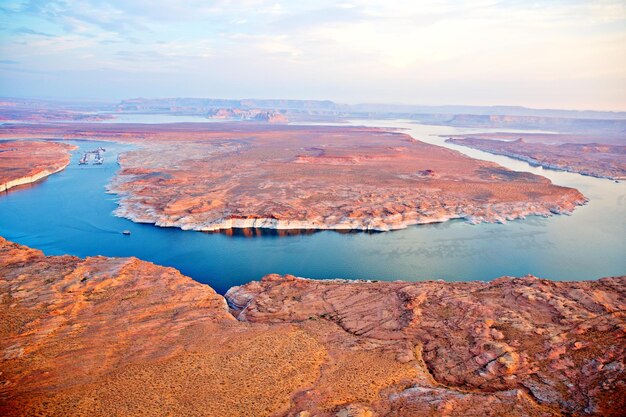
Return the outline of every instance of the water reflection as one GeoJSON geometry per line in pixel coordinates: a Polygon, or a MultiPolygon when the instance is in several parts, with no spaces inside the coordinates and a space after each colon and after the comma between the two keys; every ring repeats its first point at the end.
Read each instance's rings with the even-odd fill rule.
{"type": "Polygon", "coordinates": [[[320,231],[315,229],[282,229],[250,228],[232,228],[216,231],[209,231],[203,233],[214,234],[222,234],[229,237],[259,238],[262,237],[285,237],[294,236],[311,235],[320,231]]]}

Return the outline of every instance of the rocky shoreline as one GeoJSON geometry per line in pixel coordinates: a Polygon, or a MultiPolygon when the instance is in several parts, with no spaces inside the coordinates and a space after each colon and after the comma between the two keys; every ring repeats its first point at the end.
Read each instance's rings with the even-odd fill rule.
{"type": "Polygon", "coordinates": [[[46,177],[59,172],[65,169],[69,165],[69,161],[68,163],[54,170],[44,170],[34,175],[25,177],[18,178],[4,183],[0,183],[0,192],[6,191],[12,188],[17,186],[30,184],[38,181],[46,177]]]}
{"type": "MultiPolygon", "coordinates": [[[[476,208],[476,213],[464,214],[465,209],[459,208],[456,213],[439,212],[428,214],[412,212],[386,217],[377,217],[358,219],[342,218],[335,222],[328,222],[324,219],[312,220],[296,220],[268,218],[236,218],[218,219],[205,223],[188,222],[185,218],[177,219],[166,217],[147,206],[138,206],[128,202],[121,192],[121,197],[117,207],[113,214],[119,217],[128,219],[138,223],[152,224],[159,227],[171,227],[189,230],[211,232],[232,229],[260,228],[278,230],[326,230],[349,231],[376,231],[380,232],[404,229],[411,226],[446,222],[452,220],[464,220],[470,224],[491,223],[504,223],[532,216],[549,217],[555,215],[571,215],[576,206],[581,206],[587,203],[588,199],[583,197],[574,201],[563,201],[562,204],[538,206],[532,203],[512,205],[505,204],[476,208]]],[[[116,195],[115,189],[108,190],[116,195]]]]}
{"type": "Polygon", "coordinates": [[[503,277],[489,282],[391,282],[307,279],[270,274],[261,280],[230,289],[224,297],[174,270],[132,258],[45,256],[42,252],[0,239],[0,365],[0,413],[9,416],[42,415],[157,415],[166,412],[177,415],[328,417],[434,416],[451,415],[512,416],[619,416],[626,405],[626,315],[626,276],[579,282],[552,281],[529,276],[522,278],[503,277]]]}

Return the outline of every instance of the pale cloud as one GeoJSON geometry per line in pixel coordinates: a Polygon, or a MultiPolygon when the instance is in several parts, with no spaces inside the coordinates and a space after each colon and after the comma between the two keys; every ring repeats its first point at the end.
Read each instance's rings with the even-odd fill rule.
{"type": "MultiPolygon", "coordinates": [[[[37,95],[14,67],[47,69],[56,73],[79,71],[89,78],[89,71],[97,71],[100,84],[110,82],[107,93],[121,97],[137,94],[161,96],[165,90],[179,95],[266,96],[329,98],[344,101],[386,101],[417,103],[520,104],[534,106],[586,107],[626,109],[626,2],[620,0],[576,1],[551,1],[355,0],[338,3],[333,1],[219,0],[162,1],[142,0],[31,0],[5,2],[0,10],[5,29],[0,41],[0,58],[18,62],[9,73],[1,72],[2,86],[25,86],[24,94],[37,95]],[[124,80],[124,72],[154,74],[143,81],[133,75],[124,80]],[[109,70],[115,75],[108,78],[101,70],[109,70]]],[[[73,78],[68,76],[59,83],[59,91],[72,91],[73,78]]]]}

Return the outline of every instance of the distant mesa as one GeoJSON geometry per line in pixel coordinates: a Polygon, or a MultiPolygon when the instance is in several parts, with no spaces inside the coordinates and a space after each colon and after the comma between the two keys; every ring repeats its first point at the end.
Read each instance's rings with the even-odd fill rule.
{"type": "MultiPolygon", "coordinates": [[[[236,99],[169,97],[171,98],[139,98],[125,99],[114,106],[115,112],[147,113],[171,113],[191,115],[202,115],[210,110],[224,108],[279,110],[294,114],[305,113],[331,115],[339,114],[360,117],[371,115],[378,117],[395,117],[434,121],[438,123],[462,123],[464,118],[471,124],[499,122],[498,117],[491,119],[483,116],[504,116],[509,124],[514,121],[509,117],[518,116],[527,118],[517,120],[525,123],[536,117],[556,120],[562,123],[567,119],[571,121],[576,119],[619,120],[626,121],[626,112],[611,112],[533,109],[516,106],[435,106],[401,105],[368,103],[351,105],[337,103],[327,100],[236,99]],[[461,115],[455,120],[450,120],[453,115],[461,115]]],[[[584,124],[590,120],[582,121],[584,124]]]]}
{"type": "Polygon", "coordinates": [[[581,133],[598,133],[614,135],[621,135],[626,127],[626,120],[620,119],[595,119],[561,117],[514,115],[498,115],[456,114],[451,117],[444,117],[439,120],[426,120],[430,124],[462,127],[485,128],[526,129],[535,130],[552,130],[560,132],[581,133]]]}
{"type": "Polygon", "coordinates": [[[284,123],[288,122],[287,116],[276,110],[248,109],[229,108],[221,108],[217,109],[211,110],[207,113],[207,118],[212,119],[238,120],[255,121],[259,121],[273,123],[284,123]]]}
{"type": "Polygon", "coordinates": [[[255,99],[234,100],[211,98],[166,98],[154,99],[137,98],[124,100],[116,106],[116,111],[121,112],[146,112],[190,114],[202,114],[214,109],[226,108],[249,109],[261,109],[268,110],[275,109],[299,111],[333,111],[337,109],[337,105],[331,101],[307,100],[255,99]]]}
{"type": "Polygon", "coordinates": [[[71,105],[66,103],[43,100],[27,99],[18,99],[2,98],[0,101],[0,122],[20,121],[39,122],[68,121],[97,122],[113,119],[113,115],[104,113],[87,105],[71,105]]]}

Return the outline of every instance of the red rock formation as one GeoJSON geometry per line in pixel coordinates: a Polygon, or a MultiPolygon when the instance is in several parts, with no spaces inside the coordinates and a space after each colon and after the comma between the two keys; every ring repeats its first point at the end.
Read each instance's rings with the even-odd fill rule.
{"type": "Polygon", "coordinates": [[[311,335],[293,326],[250,326],[237,322],[228,312],[224,299],[210,288],[181,275],[178,271],[130,258],[88,258],[84,260],[69,256],[46,257],[39,251],[14,244],[0,238],[0,415],[100,416],[121,415],[164,415],[261,416],[288,409],[293,393],[312,384],[319,375],[319,369],[325,357],[325,350],[311,335]]]}
{"type": "MultiPolygon", "coordinates": [[[[610,145],[623,145],[625,140],[624,134],[586,133],[524,133],[497,132],[493,133],[478,133],[470,135],[473,138],[510,141],[519,139],[523,137],[524,142],[535,143],[541,143],[549,145],[574,144],[587,144],[598,143],[610,145]]],[[[469,137],[466,135],[454,135],[447,136],[455,139],[469,137]]]]}
{"type": "Polygon", "coordinates": [[[208,287],[181,275],[177,271],[130,258],[105,258],[45,257],[41,252],[0,239],[0,414],[9,416],[48,415],[104,416],[167,415],[342,417],[351,416],[619,416],[626,405],[624,359],[625,343],[626,277],[583,282],[553,282],[532,277],[520,279],[502,278],[489,283],[315,281],[275,275],[230,290],[227,297],[238,321],[228,312],[224,298],[208,287]]]}
{"type": "Polygon", "coordinates": [[[413,140],[406,135],[371,129],[324,128],[320,127],[269,132],[247,132],[235,139],[156,145],[126,154],[120,160],[122,168],[109,190],[122,196],[116,214],[140,222],[206,231],[242,227],[261,227],[281,229],[340,229],[385,230],[403,228],[407,225],[442,221],[454,218],[465,218],[472,222],[506,221],[532,214],[548,215],[554,212],[569,212],[585,198],[575,190],[556,186],[538,176],[510,171],[491,163],[476,161],[449,150],[413,140]]]}
{"type": "Polygon", "coordinates": [[[424,374],[432,375],[433,386],[421,383],[390,395],[392,415],[461,415],[464,411],[473,410],[473,415],[587,415],[618,416],[626,409],[626,373],[624,369],[626,349],[626,277],[583,282],[555,282],[529,277],[519,279],[501,278],[488,283],[314,281],[274,275],[229,291],[226,296],[239,320],[255,323],[299,323],[312,318],[331,321],[367,345],[384,344],[394,351],[398,361],[417,361],[425,366],[424,374]],[[489,407],[490,402],[494,408],[489,412],[478,412],[476,407],[489,407]]]}
{"type": "Polygon", "coordinates": [[[448,142],[526,161],[533,165],[538,165],[548,168],[580,173],[584,175],[614,179],[626,179],[626,146],[594,143],[576,143],[550,144],[527,142],[522,138],[507,141],[499,140],[485,139],[478,137],[468,137],[466,138],[449,138],[448,142]]]}
{"type": "Polygon", "coordinates": [[[69,151],[77,147],[61,143],[49,142],[21,141],[9,141],[7,142],[0,142],[0,192],[4,191],[16,186],[32,183],[64,169],[70,162],[70,155],[69,151]]]}

